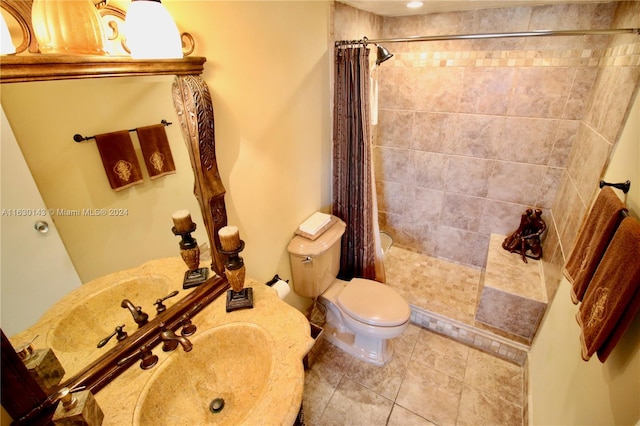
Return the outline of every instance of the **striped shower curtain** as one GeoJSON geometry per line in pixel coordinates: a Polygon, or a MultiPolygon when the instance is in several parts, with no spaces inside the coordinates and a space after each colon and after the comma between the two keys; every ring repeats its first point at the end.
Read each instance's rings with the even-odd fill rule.
{"type": "Polygon", "coordinates": [[[378,226],[376,198],[372,162],[372,146],[370,126],[370,82],[369,48],[353,46],[336,48],[335,55],[334,128],[333,135],[333,191],[332,214],[342,219],[346,224],[346,232],[342,239],[340,278],[347,280],[356,277],[376,280],[381,282],[385,280],[378,226]]]}

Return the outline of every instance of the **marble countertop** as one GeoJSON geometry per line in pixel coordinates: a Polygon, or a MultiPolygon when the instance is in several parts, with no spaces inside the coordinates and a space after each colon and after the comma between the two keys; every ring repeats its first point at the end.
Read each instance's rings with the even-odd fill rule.
{"type": "MultiPolygon", "coordinates": [[[[194,316],[192,320],[198,331],[188,339],[194,339],[203,332],[222,325],[237,323],[252,323],[264,329],[272,339],[276,357],[263,402],[249,412],[242,422],[248,424],[293,424],[300,408],[304,383],[304,371],[302,361],[315,342],[310,335],[309,323],[302,313],[279,299],[275,290],[248,278],[244,286],[253,288],[254,308],[226,312],[226,299],[224,295],[220,297],[194,316]]],[[[57,303],[32,327],[10,338],[15,348],[37,334],[41,337],[35,343],[36,349],[45,346],[44,342],[51,342],[53,330],[58,324],[61,315],[95,293],[132,277],[139,277],[148,274],[158,277],[166,277],[177,288],[181,288],[185,267],[181,258],[169,258],[150,261],[136,268],[111,274],[88,283],[66,296],[57,303]]],[[[156,369],[176,352],[164,353],[158,345],[153,351],[159,358],[158,365],[148,370],[142,370],[135,364],[94,395],[105,415],[103,425],[116,425],[133,424],[133,415],[143,388],[156,369]]],[[[79,371],[87,362],[77,351],[67,353],[54,349],[67,373],[79,371]]],[[[190,290],[181,290],[179,298],[168,299],[166,304],[168,308],[190,290]]],[[[152,305],[144,309],[152,316],[152,305]]],[[[199,350],[195,342],[192,352],[199,350]]],[[[93,348],[88,348],[89,352],[95,352],[93,348]]]]}

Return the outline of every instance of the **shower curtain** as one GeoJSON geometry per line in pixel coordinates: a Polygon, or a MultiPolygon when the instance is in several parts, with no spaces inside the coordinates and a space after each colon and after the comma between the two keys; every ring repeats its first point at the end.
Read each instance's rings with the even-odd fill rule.
{"type": "Polygon", "coordinates": [[[370,91],[369,50],[365,47],[342,47],[335,50],[334,128],[333,137],[333,193],[332,214],[342,219],[346,224],[346,230],[342,240],[342,246],[339,278],[347,280],[357,277],[385,282],[385,278],[377,217],[377,207],[372,162],[372,147],[370,121],[370,91]]]}

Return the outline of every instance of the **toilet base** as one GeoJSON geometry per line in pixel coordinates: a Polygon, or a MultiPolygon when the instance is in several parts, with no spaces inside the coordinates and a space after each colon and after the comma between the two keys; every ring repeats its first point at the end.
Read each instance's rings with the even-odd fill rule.
{"type": "Polygon", "coordinates": [[[392,359],[394,352],[393,346],[391,341],[387,339],[383,340],[369,337],[348,332],[341,332],[331,325],[327,323],[325,326],[324,335],[325,339],[347,353],[366,362],[379,366],[383,366],[392,359]]]}

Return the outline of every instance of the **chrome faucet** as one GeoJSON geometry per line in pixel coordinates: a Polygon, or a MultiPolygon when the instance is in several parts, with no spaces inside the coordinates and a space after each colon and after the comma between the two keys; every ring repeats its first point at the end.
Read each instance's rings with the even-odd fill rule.
{"type": "Polygon", "coordinates": [[[139,305],[136,307],[130,300],[124,299],[121,303],[121,307],[129,310],[132,315],[134,320],[139,328],[147,324],[148,320],[148,314],[144,313],[139,305]]]}
{"type": "Polygon", "coordinates": [[[191,351],[192,347],[192,343],[185,337],[176,335],[171,329],[163,329],[160,335],[160,339],[164,342],[162,350],[165,352],[169,352],[175,350],[179,344],[182,346],[184,351],[187,352],[191,351]]]}

